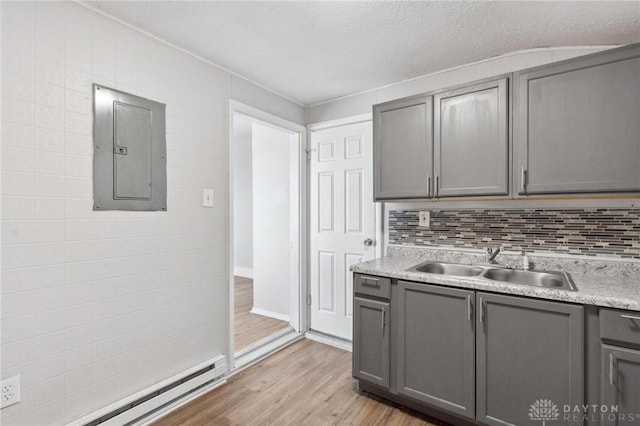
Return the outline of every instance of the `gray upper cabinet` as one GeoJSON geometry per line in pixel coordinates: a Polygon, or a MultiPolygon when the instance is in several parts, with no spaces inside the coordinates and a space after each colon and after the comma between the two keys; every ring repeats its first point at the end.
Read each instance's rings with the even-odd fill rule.
{"type": "Polygon", "coordinates": [[[436,286],[399,281],[397,299],[394,293],[392,320],[397,321],[393,347],[396,352],[396,383],[398,393],[471,419],[475,417],[475,342],[474,319],[472,312],[475,297],[473,291],[446,288],[436,286]]]}
{"type": "Polygon", "coordinates": [[[489,425],[540,425],[542,420],[529,417],[530,409],[540,400],[548,400],[557,407],[560,423],[582,425],[581,418],[567,422],[562,418],[564,405],[574,406],[583,404],[584,398],[583,306],[482,293],[477,293],[476,343],[477,357],[477,421],[489,425]]]}
{"type": "Polygon", "coordinates": [[[504,78],[434,95],[434,149],[435,193],[437,197],[475,195],[504,195],[508,193],[508,120],[509,116],[508,101],[508,80],[504,78]]]}
{"type": "Polygon", "coordinates": [[[602,345],[601,404],[608,407],[618,407],[618,414],[604,417],[603,425],[616,425],[635,424],[638,418],[637,416],[634,421],[625,420],[625,416],[631,415],[640,416],[640,351],[606,345],[602,345]]]}
{"type": "Polygon", "coordinates": [[[412,198],[428,198],[431,194],[431,182],[433,158],[432,153],[432,96],[422,96],[373,106],[374,144],[374,196],[376,200],[412,198]]]}
{"type": "Polygon", "coordinates": [[[389,357],[390,347],[389,324],[389,303],[355,297],[354,302],[354,314],[353,373],[354,377],[385,388],[389,388],[389,357]]]}
{"type": "Polygon", "coordinates": [[[517,167],[514,174],[514,180],[520,194],[534,194],[633,191],[640,190],[640,46],[627,47],[528,70],[514,74],[514,146],[517,151],[517,167]]]}

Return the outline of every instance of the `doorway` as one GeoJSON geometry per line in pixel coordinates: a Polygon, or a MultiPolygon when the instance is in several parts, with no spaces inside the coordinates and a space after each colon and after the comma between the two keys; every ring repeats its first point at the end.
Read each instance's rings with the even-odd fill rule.
{"type": "Polygon", "coordinates": [[[301,206],[301,154],[303,150],[304,128],[244,105],[233,102],[230,109],[230,223],[230,306],[234,308],[230,315],[229,353],[236,366],[246,363],[247,356],[255,353],[282,337],[299,335],[301,264],[300,252],[301,206]]]}
{"type": "Polygon", "coordinates": [[[311,150],[309,171],[310,189],[310,255],[309,259],[310,281],[310,332],[318,337],[331,340],[339,346],[348,347],[352,339],[353,305],[353,275],[349,269],[351,265],[373,259],[381,254],[382,246],[380,226],[380,206],[373,201],[373,167],[372,124],[370,119],[349,124],[331,123],[319,128],[311,127],[311,150]]]}

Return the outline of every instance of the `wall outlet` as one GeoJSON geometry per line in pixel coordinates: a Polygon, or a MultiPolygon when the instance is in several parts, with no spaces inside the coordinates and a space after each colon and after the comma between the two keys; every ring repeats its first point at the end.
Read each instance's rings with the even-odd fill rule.
{"type": "Polygon", "coordinates": [[[203,198],[202,205],[205,207],[212,207],[214,206],[213,197],[213,189],[203,189],[203,198]]]}
{"type": "Polygon", "coordinates": [[[1,381],[1,395],[2,395],[0,408],[3,408],[20,402],[20,375],[17,375],[10,378],[5,379],[1,381]]]}
{"type": "Polygon", "coordinates": [[[430,211],[420,211],[419,214],[419,226],[422,227],[429,229],[430,227],[430,211]]]}

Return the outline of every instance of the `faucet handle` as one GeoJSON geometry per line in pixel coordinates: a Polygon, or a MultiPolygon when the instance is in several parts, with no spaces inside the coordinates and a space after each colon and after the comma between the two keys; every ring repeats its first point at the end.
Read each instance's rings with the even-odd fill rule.
{"type": "Polygon", "coordinates": [[[523,270],[527,271],[530,269],[531,265],[530,260],[525,250],[521,250],[520,254],[522,257],[522,264],[523,270]]]}

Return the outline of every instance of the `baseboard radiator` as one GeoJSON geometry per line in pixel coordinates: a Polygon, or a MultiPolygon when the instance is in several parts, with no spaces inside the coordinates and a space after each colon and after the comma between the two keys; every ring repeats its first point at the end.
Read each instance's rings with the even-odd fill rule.
{"type": "Polygon", "coordinates": [[[217,357],[211,364],[196,367],[197,369],[181,377],[168,379],[164,382],[160,383],[158,388],[153,389],[148,392],[141,391],[130,398],[132,400],[122,401],[121,406],[117,403],[70,423],[74,426],[78,425],[89,426],[134,425],[162,411],[171,405],[175,405],[178,400],[184,399],[203,390],[222,379],[228,371],[228,367],[226,357],[217,357]]]}

